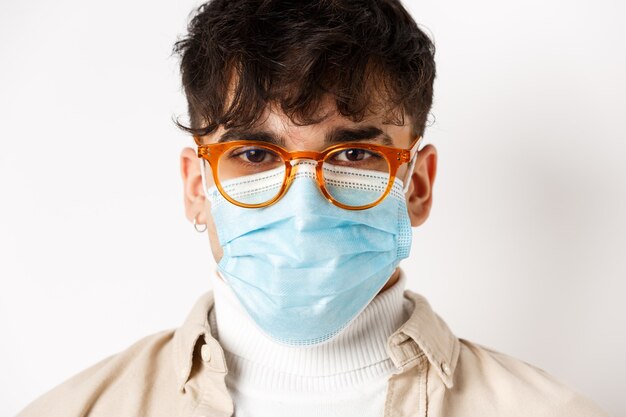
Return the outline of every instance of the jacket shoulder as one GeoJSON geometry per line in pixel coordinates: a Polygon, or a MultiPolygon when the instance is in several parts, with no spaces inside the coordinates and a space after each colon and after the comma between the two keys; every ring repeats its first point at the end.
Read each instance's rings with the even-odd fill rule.
{"type": "Polygon", "coordinates": [[[460,354],[454,377],[454,386],[446,396],[445,405],[448,410],[457,409],[458,414],[450,413],[445,415],[463,415],[462,410],[480,409],[482,416],[503,416],[572,417],[608,417],[608,414],[586,397],[580,394],[542,369],[514,357],[464,339],[460,339],[460,354]]]}
{"type": "Polygon", "coordinates": [[[174,401],[163,401],[159,403],[159,413],[152,409],[155,393],[159,398],[176,392],[175,381],[175,371],[172,356],[174,330],[165,330],[142,338],[124,350],[108,357],[89,367],[53,388],[36,399],[20,412],[16,417],[94,417],[158,415],[173,415],[173,412],[167,413],[167,404],[174,401]]]}

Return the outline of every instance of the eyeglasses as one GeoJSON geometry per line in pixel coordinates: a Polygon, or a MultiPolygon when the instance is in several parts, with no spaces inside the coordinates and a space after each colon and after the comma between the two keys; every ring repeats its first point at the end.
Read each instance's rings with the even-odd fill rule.
{"type": "Polygon", "coordinates": [[[417,149],[422,137],[418,137],[408,149],[358,142],[332,145],[320,152],[306,151],[289,151],[277,145],[261,141],[241,140],[204,144],[198,136],[193,136],[198,147],[197,155],[210,165],[216,187],[223,197],[231,203],[244,208],[259,208],[271,205],[280,199],[286,192],[303,162],[296,162],[303,159],[314,161],[315,178],[323,195],[333,204],[344,209],[353,210],[361,210],[375,206],[385,199],[392,190],[398,169],[405,163],[409,163],[409,168],[403,181],[405,193],[408,189],[408,180],[415,164],[417,149]]]}

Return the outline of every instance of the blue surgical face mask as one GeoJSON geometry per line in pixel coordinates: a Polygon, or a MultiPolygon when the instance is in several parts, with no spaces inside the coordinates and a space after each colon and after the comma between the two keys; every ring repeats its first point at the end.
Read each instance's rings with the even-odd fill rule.
{"type": "MultiPolygon", "coordinates": [[[[278,202],[263,208],[251,209],[238,207],[227,201],[213,186],[207,192],[223,255],[218,264],[218,270],[244,308],[261,330],[274,341],[287,345],[310,346],[328,341],[342,331],[363,310],[386,283],[402,259],[408,256],[411,243],[411,229],[401,180],[396,179],[390,195],[376,206],[365,210],[348,210],[337,207],[325,199],[318,188],[313,165],[301,161],[294,179],[288,191],[278,202]]],[[[367,186],[347,184],[346,189],[339,192],[352,194],[366,191],[367,186]]],[[[240,180],[230,180],[228,186],[236,189],[240,180]]],[[[262,193],[268,184],[259,183],[257,192],[262,193]]],[[[249,189],[250,176],[246,180],[247,193],[255,191],[249,189]]],[[[206,185],[204,166],[203,161],[203,181],[206,185]]]]}

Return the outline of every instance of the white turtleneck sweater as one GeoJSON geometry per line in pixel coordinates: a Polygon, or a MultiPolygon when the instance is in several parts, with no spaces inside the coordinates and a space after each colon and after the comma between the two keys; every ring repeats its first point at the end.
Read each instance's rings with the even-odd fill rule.
{"type": "Polygon", "coordinates": [[[399,279],[392,287],[377,295],[367,307],[338,335],[324,344],[310,347],[291,347],[276,343],[261,332],[239,303],[229,287],[216,273],[212,280],[215,297],[215,307],[211,311],[209,318],[213,335],[224,348],[228,369],[226,383],[234,402],[236,417],[358,417],[383,416],[388,378],[396,369],[386,350],[387,338],[409,318],[411,305],[403,296],[406,280],[401,270],[399,279]]]}

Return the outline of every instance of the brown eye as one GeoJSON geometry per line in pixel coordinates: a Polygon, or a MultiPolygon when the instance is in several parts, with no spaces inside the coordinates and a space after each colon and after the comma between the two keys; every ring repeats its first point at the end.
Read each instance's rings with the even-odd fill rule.
{"type": "Polygon", "coordinates": [[[357,162],[362,161],[372,156],[372,154],[366,150],[357,148],[347,149],[340,152],[334,155],[334,160],[341,162],[357,162]]]}
{"type": "Polygon", "coordinates": [[[346,159],[350,161],[359,161],[363,159],[365,155],[365,151],[361,149],[350,149],[345,151],[346,153],[346,159]]]}
{"type": "Polygon", "coordinates": [[[242,155],[248,162],[255,163],[260,163],[264,161],[266,159],[268,152],[264,150],[256,149],[250,149],[252,150],[245,151],[242,155]]]}
{"type": "Polygon", "coordinates": [[[252,164],[263,164],[267,163],[274,162],[280,158],[279,156],[270,150],[262,148],[256,147],[243,147],[233,151],[229,157],[238,160],[243,163],[252,164]]]}

